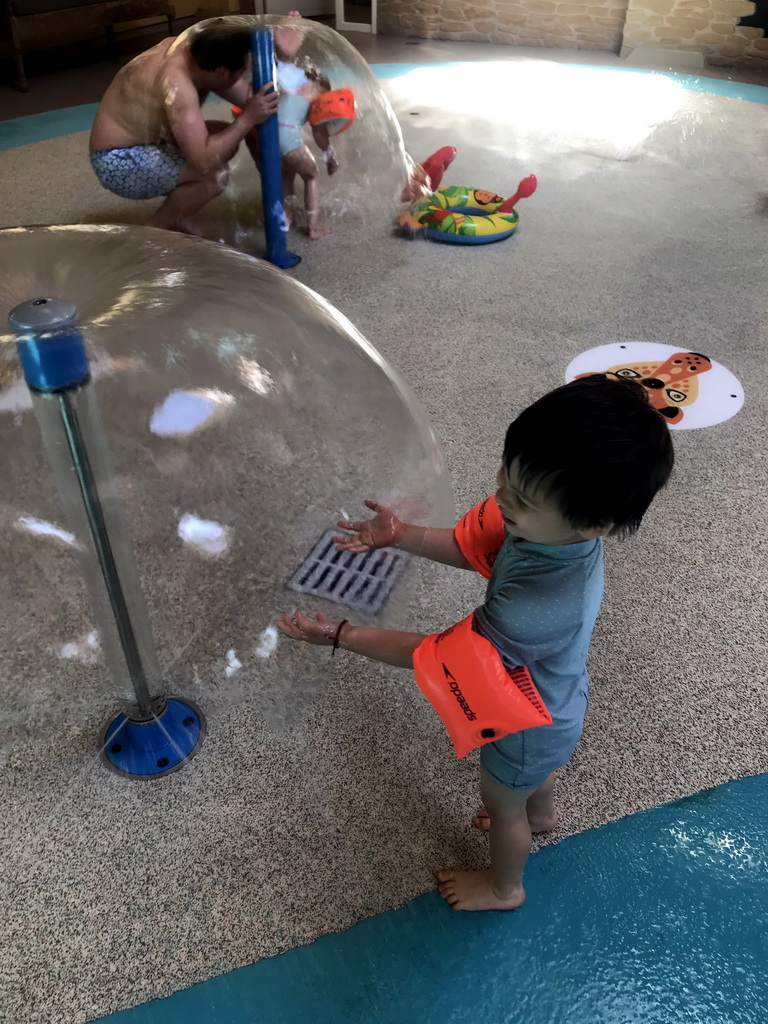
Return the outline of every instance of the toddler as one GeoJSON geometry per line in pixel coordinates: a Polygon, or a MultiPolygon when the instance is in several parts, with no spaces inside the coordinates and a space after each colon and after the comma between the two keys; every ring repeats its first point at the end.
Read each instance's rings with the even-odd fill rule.
{"type": "Polygon", "coordinates": [[[476,670],[460,686],[461,703],[468,720],[484,687],[497,686],[499,700],[525,667],[534,686],[524,690],[537,706],[544,705],[551,722],[498,734],[494,729],[480,729],[471,745],[480,745],[482,809],[474,822],[489,833],[490,869],[485,871],[439,870],[436,875],[443,898],[457,911],[516,909],[524,901],[523,870],[531,849],[531,833],[553,829],[558,821],[553,800],[553,773],[567,763],[580,737],[588,703],[587,652],[603,593],[603,537],[636,531],[656,492],[667,483],[674,462],[668,425],[649,403],[646,390],[634,381],[610,375],[592,375],[553,390],[520,414],[507,430],[494,495],[470,511],[453,530],[404,524],[385,506],[366,500],[374,519],[337,524],[351,534],[337,538],[338,549],[358,553],[391,546],[460,568],[478,570],[489,580],[484,602],[465,625],[436,636],[366,627],[303,614],[283,615],[277,624],[285,635],[313,644],[332,646],[397,666],[415,668],[417,681],[424,692],[446,680],[429,679],[428,653],[452,634],[465,662],[477,647],[476,670]]]}

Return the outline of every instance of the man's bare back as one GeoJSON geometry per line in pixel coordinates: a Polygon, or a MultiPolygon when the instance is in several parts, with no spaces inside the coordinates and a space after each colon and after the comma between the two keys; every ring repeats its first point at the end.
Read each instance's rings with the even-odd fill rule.
{"type": "MultiPolygon", "coordinates": [[[[167,38],[132,60],[119,71],[103,97],[92,128],[89,147],[91,152],[103,149],[125,148],[137,145],[171,143],[175,141],[168,114],[174,95],[179,89],[188,90],[194,87],[190,74],[188,49],[185,43],[185,34],[177,38],[167,38]]],[[[200,106],[208,93],[197,90],[200,106]]]]}

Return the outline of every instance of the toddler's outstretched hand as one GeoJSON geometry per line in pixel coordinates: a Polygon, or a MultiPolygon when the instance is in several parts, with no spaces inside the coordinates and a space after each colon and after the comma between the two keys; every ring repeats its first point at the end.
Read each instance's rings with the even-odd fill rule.
{"type": "Polygon", "coordinates": [[[356,521],[342,520],[337,522],[337,526],[343,529],[352,531],[352,535],[338,536],[334,538],[337,550],[350,552],[354,554],[361,553],[384,547],[396,546],[401,536],[404,525],[392,510],[367,498],[364,505],[376,513],[374,520],[356,521]]]}
{"type": "Polygon", "coordinates": [[[299,612],[292,615],[285,613],[276,621],[277,628],[284,634],[294,639],[315,645],[332,646],[343,623],[328,620],[322,613],[317,613],[314,620],[299,612]]]}

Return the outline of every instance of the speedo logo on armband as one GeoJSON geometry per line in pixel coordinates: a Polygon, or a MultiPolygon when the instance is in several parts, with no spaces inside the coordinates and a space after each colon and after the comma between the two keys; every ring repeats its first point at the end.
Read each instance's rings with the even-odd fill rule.
{"type": "Polygon", "coordinates": [[[518,666],[512,669],[508,669],[507,673],[509,677],[523,695],[540,713],[544,714],[548,713],[546,708],[539,698],[538,694],[533,682],[529,669],[525,666],[518,666]]]}
{"type": "Polygon", "coordinates": [[[481,503],[477,513],[477,521],[481,531],[484,527],[483,520],[486,506],[490,498],[486,498],[481,503]]]}
{"type": "Polygon", "coordinates": [[[486,566],[490,570],[492,569],[498,556],[500,549],[497,549],[491,552],[490,552],[485,555],[486,566]]]}
{"type": "Polygon", "coordinates": [[[477,717],[465,698],[456,679],[443,662],[442,666],[449,688],[456,699],[463,712],[469,721],[476,721],[477,717]]]}

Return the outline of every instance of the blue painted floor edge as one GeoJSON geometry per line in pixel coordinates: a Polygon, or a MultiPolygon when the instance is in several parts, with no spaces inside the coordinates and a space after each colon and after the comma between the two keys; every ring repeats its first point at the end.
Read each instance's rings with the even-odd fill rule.
{"type": "Polygon", "coordinates": [[[768,831],[768,774],[732,782],[568,838],[533,855],[526,871],[527,902],[516,913],[454,913],[434,893],[305,946],[199,984],[176,995],[102,1018],[102,1024],[342,1024],[463,1024],[673,1024],[760,1024],[768,1018],[768,831]]]}
{"type": "MultiPolygon", "coordinates": [[[[8,120],[0,122],[0,151],[90,129],[98,104],[91,103],[8,120]]],[[[681,84],[687,90],[754,102],[768,104],[768,87],[731,80],[708,78],[644,68],[572,64],[561,62],[561,66],[576,70],[618,71],[624,73],[660,75],[681,84]]],[[[370,65],[376,79],[396,78],[422,68],[450,67],[466,67],[470,62],[442,62],[425,64],[383,63],[370,65]]]]}
{"type": "MultiPolygon", "coordinates": [[[[756,85],[729,79],[712,78],[650,68],[630,66],[575,64],[565,61],[555,61],[532,56],[530,60],[557,64],[575,71],[611,71],[629,74],[654,75],[667,78],[679,84],[687,90],[761,103],[768,103],[768,86],[756,85]]],[[[451,67],[465,67],[472,62],[438,62],[419,64],[385,63],[370,65],[376,79],[396,78],[422,68],[451,67]]]]}

